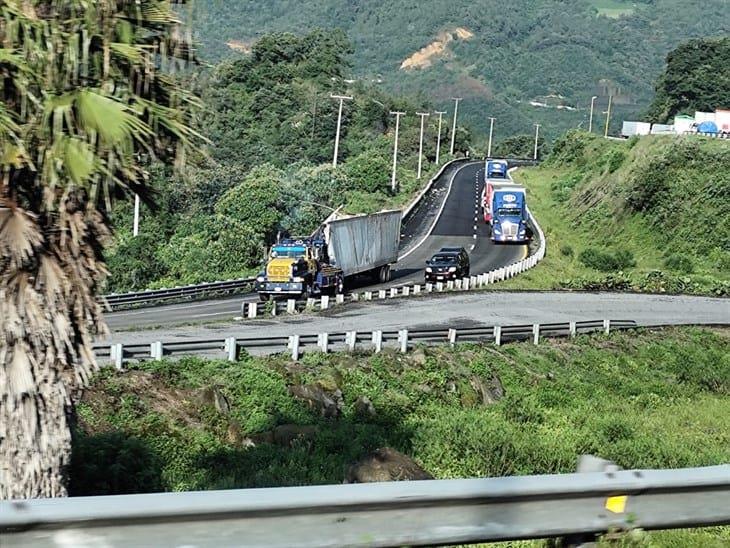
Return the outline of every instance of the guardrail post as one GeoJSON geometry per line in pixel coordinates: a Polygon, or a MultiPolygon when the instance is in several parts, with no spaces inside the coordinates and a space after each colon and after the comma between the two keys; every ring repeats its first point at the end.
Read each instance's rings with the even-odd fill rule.
{"type": "Polygon", "coordinates": [[[470,278],[464,278],[462,281],[462,289],[465,290],[469,290],[470,288],[471,282],[470,284],[471,280],[470,278]]]}
{"type": "Polygon", "coordinates": [[[258,307],[258,303],[248,303],[248,312],[247,317],[250,319],[255,319],[257,316],[258,307]]]}
{"type": "Polygon", "coordinates": [[[399,330],[398,341],[399,339],[400,353],[407,353],[408,349],[408,329],[399,330]]]}
{"type": "Polygon", "coordinates": [[[454,347],[456,343],[457,336],[457,332],[456,329],[450,328],[448,332],[448,339],[451,346],[454,347]]]}
{"type": "Polygon", "coordinates": [[[428,293],[432,292],[434,288],[434,285],[430,283],[426,283],[425,286],[425,291],[428,293]]]}
{"type": "Polygon", "coordinates": [[[372,291],[365,291],[364,296],[364,300],[368,301],[372,300],[372,299],[373,294],[372,291]]]}
{"type": "Polygon", "coordinates": [[[289,342],[288,346],[291,351],[291,359],[294,361],[298,361],[300,354],[300,335],[290,335],[289,338],[289,342]]]}
{"type": "Polygon", "coordinates": [[[235,337],[229,337],[225,339],[224,350],[227,356],[227,360],[234,363],[237,359],[237,343],[235,337]]]}
{"type": "Polygon", "coordinates": [[[575,321],[571,321],[570,323],[569,321],[569,334],[571,338],[575,338],[577,334],[577,326],[575,321]]]}
{"type": "Polygon", "coordinates": [[[402,290],[402,294],[405,298],[406,297],[410,296],[410,292],[411,290],[410,286],[403,286],[402,290]]]}
{"type": "Polygon", "coordinates": [[[329,301],[330,297],[327,295],[322,295],[321,297],[320,306],[321,310],[327,310],[329,307],[329,301]]]}
{"type": "Polygon", "coordinates": [[[110,357],[116,369],[123,370],[124,353],[123,344],[119,343],[115,344],[112,344],[110,348],[110,357]]]}
{"type": "Polygon", "coordinates": [[[471,276],[470,279],[470,286],[473,287],[477,287],[479,283],[479,276],[471,276]]]}
{"type": "Polygon", "coordinates": [[[306,303],[306,308],[309,310],[315,309],[316,299],[312,297],[308,297],[306,303]]]}
{"type": "Polygon", "coordinates": [[[610,334],[610,319],[604,319],[603,322],[603,328],[606,335],[610,334]]]}
{"type": "Polygon", "coordinates": [[[462,280],[460,279],[456,279],[456,280],[448,282],[450,285],[451,283],[451,288],[449,289],[458,289],[458,290],[462,289],[462,280]]]}
{"type": "Polygon", "coordinates": [[[352,301],[355,302],[359,301],[360,299],[360,295],[357,293],[352,293],[351,296],[352,301]]]}
{"type": "Polygon", "coordinates": [[[288,314],[295,314],[296,312],[296,300],[294,299],[288,299],[287,302],[287,307],[286,309],[288,314]]]}
{"type": "Polygon", "coordinates": [[[273,300],[271,302],[271,316],[275,317],[276,316],[278,315],[278,305],[277,301],[273,300]]]}
{"type": "Polygon", "coordinates": [[[356,347],[357,337],[357,331],[351,331],[346,333],[345,340],[346,345],[349,352],[354,352],[356,347]]]}
{"type": "Polygon", "coordinates": [[[532,328],[533,334],[533,341],[534,345],[538,345],[539,343],[540,331],[540,324],[533,324],[532,328]]]}
{"type": "MultiPolygon", "coordinates": [[[[345,295],[340,293],[339,292],[336,296],[336,304],[344,304],[345,295]]],[[[352,299],[355,300],[357,299],[352,299]]]]}
{"type": "Polygon", "coordinates": [[[436,291],[440,292],[443,291],[444,287],[443,282],[437,282],[435,286],[436,290],[436,291]]]}
{"type": "Polygon", "coordinates": [[[393,298],[397,296],[398,294],[398,289],[397,287],[394,287],[390,288],[390,297],[393,298]]]}
{"type": "Polygon", "coordinates": [[[329,346],[329,334],[327,333],[321,333],[319,334],[318,335],[318,346],[322,352],[326,354],[328,352],[329,346]]]}
{"type": "Polygon", "coordinates": [[[385,299],[386,297],[386,290],[384,289],[378,291],[378,298],[381,299],[385,299]]]}
{"type": "Polygon", "coordinates": [[[152,360],[158,361],[162,360],[163,356],[163,347],[161,341],[157,341],[150,344],[150,356],[152,360]]]}
{"type": "Polygon", "coordinates": [[[447,280],[446,289],[449,290],[453,290],[455,286],[455,282],[452,280],[448,281],[447,280]]]}
{"type": "Polygon", "coordinates": [[[498,326],[494,326],[494,339],[495,345],[500,346],[501,344],[501,326],[497,325],[498,326]]]}
{"type": "Polygon", "coordinates": [[[421,285],[419,284],[417,284],[413,286],[413,294],[416,295],[420,294],[421,292],[421,285]]]}
{"type": "Polygon", "coordinates": [[[382,350],[382,331],[373,331],[371,336],[372,344],[374,345],[375,353],[380,353],[382,350]]]}

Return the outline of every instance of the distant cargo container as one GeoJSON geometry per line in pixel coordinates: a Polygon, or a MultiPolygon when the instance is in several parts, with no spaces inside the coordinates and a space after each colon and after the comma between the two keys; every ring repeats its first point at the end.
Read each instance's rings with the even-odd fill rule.
{"type": "Polygon", "coordinates": [[[726,109],[717,109],[715,115],[715,122],[717,126],[719,132],[726,134],[730,134],[730,110],[726,109]]]}
{"type": "Polygon", "coordinates": [[[624,121],[622,129],[621,134],[626,137],[630,137],[636,135],[649,135],[651,128],[651,124],[649,123],[630,121],[624,121]]]}
{"type": "Polygon", "coordinates": [[[696,111],[695,113],[694,122],[699,125],[704,122],[715,122],[715,112],[706,112],[696,111]]]}
{"type": "Polygon", "coordinates": [[[659,124],[652,124],[651,129],[651,134],[655,135],[658,134],[675,134],[675,129],[673,125],[659,124]]]}
{"type": "Polygon", "coordinates": [[[680,135],[692,130],[692,127],[695,122],[694,118],[687,116],[679,115],[674,118],[674,132],[680,135]]]}

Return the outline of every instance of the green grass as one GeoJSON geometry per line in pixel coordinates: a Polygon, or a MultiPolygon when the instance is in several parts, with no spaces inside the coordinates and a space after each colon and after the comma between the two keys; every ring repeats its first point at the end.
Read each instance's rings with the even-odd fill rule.
{"type": "MultiPolygon", "coordinates": [[[[391,446],[412,456],[437,478],[479,477],[572,472],[580,454],[589,453],[613,460],[626,469],[697,466],[730,462],[730,331],[693,328],[645,331],[544,341],[539,347],[526,343],[428,348],[406,355],[387,352],[378,355],[310,354],[294,365],[284,356],[242,359],[236,363],[189,358],[174,362],[149,362],[123,374],[108,368],[99,373],[78,404],[70,487],[73,495],[342,483],[345,467],[376,447],[391,446]],[[315,382],[329,390],[341,389],[344,401],[341,417],[326,420],[290,395],[288,386],[315,382]],[[311,444],[278,445],[263,443],[248,447],[243,441],[284,424],[313,425],[317,430],[311,444]],[[473,384],[497,376],[505,388],[505,397],[494,405],[484,405],[473,384]],[[206,388],[218,386],[230,404],[229,414],[218,413],[203,397],[206,388]],[[378,413],[375,417],[358,415],[355,404],[358,396],[368,396],[378,413]]],[[[678,535],[719,535],[725,541],[730,540],[727,528],[718,532],[667,533],[673,540],[678,535]]]]}
{"type": "Polygon", "coordinates": [[[628,16],[634,13],[635,8],[625,1],[623,0],[590,0],[590,4],[597,9],[599,15],[602,15],[611,18],[618,18],[621,16],[628,16]]]}
{"type": "Polygon", "coordinates": [[[576,131],[564,139],[553,156],[543,166],[518,170],[514,178],[527,187],[530,207],[546,234],[549,249],[545,260],[536,268],[508,282],[505,287],[527,289],[581,288],[596,289],[627,289],[639,291],[727,295],[730,291],[730,219],[727,214],[730,203],[725,189],[730,182],[730,149],[727,144],[698,139],[649,138],[625,142],[607,141],[576,131]],[[602,253],[624,253],[634,258],[635,265],[620,270],[600,271],[581,260],[581,253],[588,251],[602,253]]]}

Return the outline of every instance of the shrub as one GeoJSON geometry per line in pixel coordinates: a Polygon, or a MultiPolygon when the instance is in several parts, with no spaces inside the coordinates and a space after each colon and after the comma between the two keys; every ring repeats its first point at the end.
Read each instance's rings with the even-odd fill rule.
{"type": "Polygon", "coordinates": [[[626,155],[623,151],[619,150],[613,150],[606,153],[605,161],[606,167],[609,173],[614,173],[623,163],[626,157],[626,155]]]}
{"type": "Polygon", "coordinates": [[[694,266],[692,261],[687,255],[672,254],[664,261],[664,265],[667,269],[681,273],[690,274],[694,271],[694,266]]]}
{"type": "Polygon", "coordinates": [[[632,267],[636,265],[633,255],[629,250],[623,249],[618,250],[613,254],[593,248],[588,248],[580,253],[579,260],[587,267],[604,272],[608,272],[624,270],[632,267]]]}
{"type": "Polygon", "coordinates": [[[565,244],[561,245],[560,250],[561,255],[568,257],[573,257],[574,253],[573,249],[570,245],[565,244]]]}

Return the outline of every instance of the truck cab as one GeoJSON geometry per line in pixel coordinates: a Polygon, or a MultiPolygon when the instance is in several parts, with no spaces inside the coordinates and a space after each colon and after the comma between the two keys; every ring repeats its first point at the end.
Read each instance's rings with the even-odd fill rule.
{"type": "Polygon", "coordinates": [[[525,188],[515,185],[507,187],[496,187],[493,192],[491,209],[492,213],[491,228],[491,240],[496,243],[527,243],[532,236],[532,231],[528,225],[529,217],[526,202],[525,188]]]}

